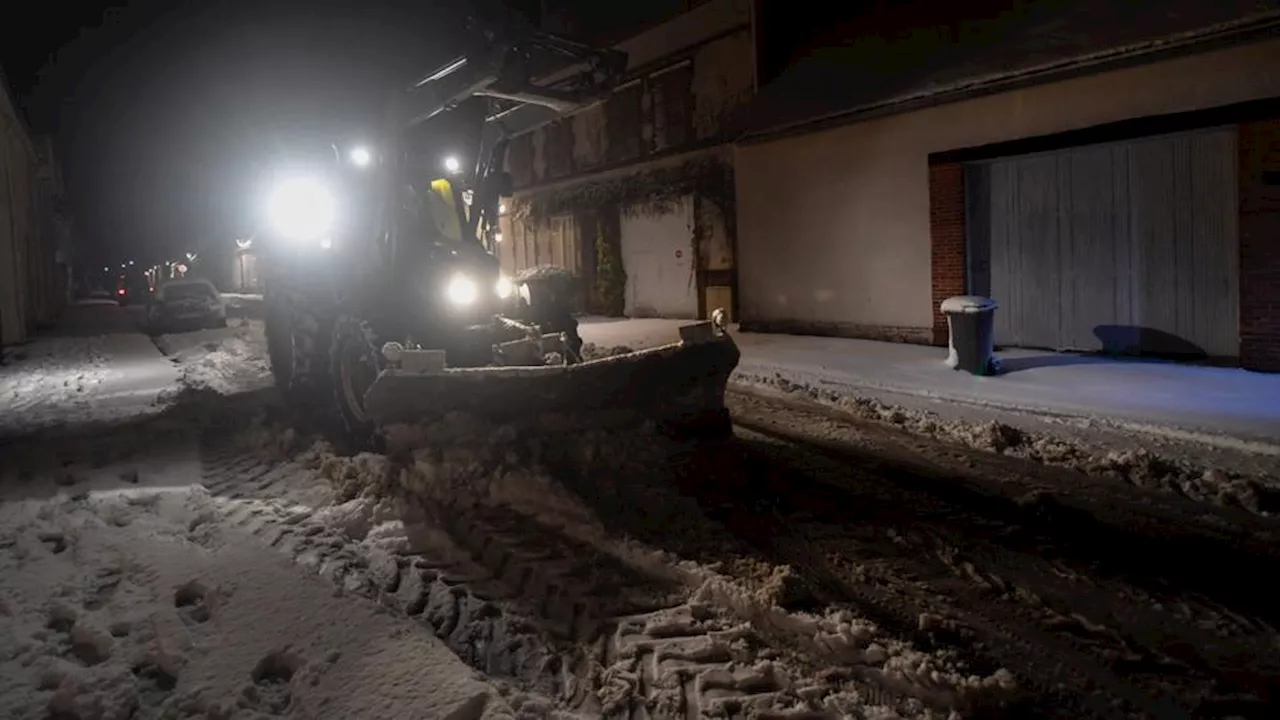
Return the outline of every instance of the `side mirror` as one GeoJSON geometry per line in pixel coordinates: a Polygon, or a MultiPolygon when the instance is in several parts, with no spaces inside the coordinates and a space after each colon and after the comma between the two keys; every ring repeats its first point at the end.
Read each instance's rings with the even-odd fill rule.
{"type": "Polygon", "coordinates": [[[510,172],[502,171],[498,176],[496,181],[497,187],[497,193],[500,198],[510,198],[514,193],[514,184],[513,177],[510,172]]]}

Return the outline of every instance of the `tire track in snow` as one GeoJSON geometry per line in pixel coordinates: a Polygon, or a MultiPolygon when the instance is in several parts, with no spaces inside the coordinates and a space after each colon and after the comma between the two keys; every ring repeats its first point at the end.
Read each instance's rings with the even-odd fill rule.
{"type": "MultiPolygon", "coordinates": [[[[972,648],[978,641],[986,648],[984,653],[1029,675],[1040,691],[1065,702],[1101,691],[1104,696],[1077,710],[1104,717],[1118,713],[1112,702],[1118,699],[1149,716],[1199,716],[1234,700],[1205,698],[1226,685],[1243,699],[1241,717],[1265,717],[1276,710],[1268,701],[1280,672],[1273,661],[1276,635],[1265,621],[1236,614],[1172,586],[1156,592],[1099,571],[1099,567],[1027,526],[1028,515],[994,516],[957,500],[962,493],[931,494],[864,456],[839,458],[795,444],[795,433],[774,430],[798,420],[776,405],[737,403],[736,418],[767,434],[741,433],[754,444],[742,466],[756,469],[752,494],[786,496],[774,504],[774,551],[809,566],[834,586],[847,588],[855,601],[881,607],[907,606],[929,614],[946,607],[945,622],[962,629],[956,644],[972,648]],[[1159,698],[1177,696],[1180,707],[1168,707],[1159,698]],[[1055,687],[1064,680],[1069,683],[1065,698],[1055,687]],[[872,587],[893,587],[877,598],[872,587]],[[843,518],[829,508],[846,508],[843,518]]],[[[899,627],[908,632],[911,613],[903,613],[899,627]]],[[[873,432],[859,423],[858,433],[873,432]]]]}
{"type": "Polygon", "coordinates": [[[295,464],[275,462],[243,454],[228,433],[214,432],[203,437],[204,483],[213,495],[224,497],[225,518],[333,581],[346,592],[360,594],[406,616],[418,619],[471,666],[494,677],[514,680],[524,690],[588,717],[627,718],[773,717],[814,718],[859,717],[876,709],[855,677],[815,678],[767,643],[752,627],[717,605],[693,599],[691,590],[646,573],[507,506],[427,508],[438,532],[415,533],[413,549],[394,555],[348,536],[318,518],[315,510],[289,501],[302,469],[295,464]],[[850,713],[841,709],[854,704],[861,707],[850,713]]]}

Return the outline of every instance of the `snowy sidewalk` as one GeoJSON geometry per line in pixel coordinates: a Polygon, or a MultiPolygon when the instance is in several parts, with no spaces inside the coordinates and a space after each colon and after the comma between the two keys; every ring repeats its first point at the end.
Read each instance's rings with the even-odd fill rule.
{"type": "Polygon", "coordinates": [[[24,344],[3,349],[5,365],[0,366],[0,438],[56,425],[123,418],[161,409],[157,401],[163,392],[176,386],[180,373],[138,329],[125,310],[112,302],[70,306],[54,330],[24,344]]]}
{"type": "MultiPolygon", "coordinates": [[[[122,433],[99,441],[121,448],[128,457],[99,468],[82,441],[60,450],[49,466],[31,466],[25,480],[0,460],[0,568],[6,587],[0,595],[0,718],[266,718],[270,717],[428,719],[503,716],[504,704],[495,689],[417,622],[400,618],[274,550],[254,532],[278,512],[311,513],[312,509],[253,500],[232,500],[208,491],[191,442],[166,442],[160,454],[147,449],[153,440],[122,433]]],[[[277,520],[277,533],[289,525],[277,520]]]]}
{"type": "MultiPolygon", "coordinates": [[[[1280,456],[1280,376],[1235,369],[1016,350],[1000,353],[1008,372],[1000,377],[981,378],[951,370],[944,365],[944,348],[848,339],[735,332],[743,356],[734,380],[750,384],[773,383],[779,376],[793,384],[850,395],[868,396],[941,413],[958,405],[979,410],[1012,412],[1065,423],[1085,423],[1280,456]]],[[[584,318],[580,327],[584,340],[604,346],[644,347],[677,339],[676,327],[686,321],[652,319],[630,320],[584,318]]]]}
{"type": "MultiPolygon", "coordinates": [[[[496,689],[435,637],[429,624],[394,615],[366,598],[349,582],[346,556],[321,566],[281,555],[271,547],[299,521],[329,507],[331,490],[318,479],[303,488],[292,474],[281,484],[299,493],[293,501],[262,497],[261,474],[232,475],[233,481],[211,482],[209,456],[200,440],[207,419],[225,409],[229,400],[210,394],[164,396],[194,379],[244,379],[226,356],[264,346],[259,324],[160,338],[182,367],[163,355],[129,316],[137,310],[98,300],[69,308],[55,331],[4,351],[6,364],[0,368],[0,573],[6,579],[0,602],[0,718],[306,717],[435,719],[512,716],[496,689]],[[185,410],[157,423],[144,423],[170,407],[185,410]],[[74,434],[32,432],[69,426],[74,434]]],[[[226,459],[240,468],[246,452],[239,448],[226,459]]],[[[253,353],[242,365],[261,374],[253,353]]]]}

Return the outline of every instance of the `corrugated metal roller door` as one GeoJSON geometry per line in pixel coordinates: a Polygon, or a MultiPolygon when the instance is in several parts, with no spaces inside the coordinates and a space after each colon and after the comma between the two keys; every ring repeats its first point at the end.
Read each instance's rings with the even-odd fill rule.
{"type": "Polygon", "coordinates": [[[971,165],[967,169],[971,291],[995,298],[1002,305],[997,313],[997,344],[1039,348],[1236,356],[1238,352],[1238,217],[1235,130],[1226,129],[1082,148],[971,165]]]}

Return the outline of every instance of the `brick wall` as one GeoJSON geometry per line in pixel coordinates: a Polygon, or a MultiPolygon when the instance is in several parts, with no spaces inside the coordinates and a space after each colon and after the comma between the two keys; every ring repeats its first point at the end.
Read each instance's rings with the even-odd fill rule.
{"type": "Polygon", "coordinates": [[[933,319],[933,341],[935,345],[947,345],[947,321],[938,309],[942,301],[951,296],[966,294],[966,222],[963,166],[958,163],[934,164],[929,167],[929,182],[933,319]]]}
{"type": "Polygon", "coordinates": [[[1243,124],[1239,128],[1240,210],[1240,358],[1243,367],[1256,370],[1280,372],[1280,119],[1243,124]]]}

